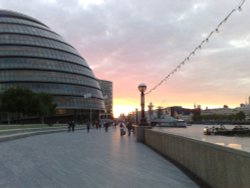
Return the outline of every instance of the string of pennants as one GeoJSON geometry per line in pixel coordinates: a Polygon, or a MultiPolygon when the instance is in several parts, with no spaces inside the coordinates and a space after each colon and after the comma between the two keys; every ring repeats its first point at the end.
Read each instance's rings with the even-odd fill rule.
{"type": "Polygon", "coordinates": [[[165,82],[172,76],[187,62],[195,55],[197,51],[202,49],[202,47],[205,43],[209,42],[210,39],[214,34],[219,32],[221,26],[226,23],[233,13],[237,11],[241,11],[242,9],[242,7],[245,2],[245,0],[241,0],[241,2],[234,8],[231,11],[215,28],[215,29],[211,31],[207,37],[203,40],[202,39],[201,43],[196,46],[181,62],[167,75],[157,84],[151,89],[147,92],[144,94],[148,94],[154,91],[155,90],[165,82]]]}

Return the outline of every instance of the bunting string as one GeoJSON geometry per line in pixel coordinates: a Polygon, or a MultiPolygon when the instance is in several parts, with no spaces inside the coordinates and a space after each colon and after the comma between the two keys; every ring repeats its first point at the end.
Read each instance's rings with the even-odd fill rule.
{"type": "Polygon", "coordinates": [[[220,22],[219,23],[215,28],[215,29],[210,32],[207,37],[198,44],[183,60],[168,74],[158,83],[147,92],[145,93],[146,95],[149,94],[155,90],[165,82],[167,82],[171,76],[172,76],[178,71],[195,55],[197,51],[202,49],[202,48],[210,39],[215,33],[219,33],[220,29],[222,26],[222,25],[226,23],[233,13],[237,11],[241,11],[243,6],[245,2],[245,0],[241,0],[241,2],[236,7],[232,9],[228,15],[220,22]]]}

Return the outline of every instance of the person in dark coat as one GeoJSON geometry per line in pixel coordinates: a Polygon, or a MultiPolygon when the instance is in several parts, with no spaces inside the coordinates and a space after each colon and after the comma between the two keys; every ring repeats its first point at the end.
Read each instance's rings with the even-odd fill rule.
{"type": "Polygon", "coordinates": [[[89,134],[90,127],[90,123],[88,121],[87,126],[87,131],[89,134]]]}
{"type": "Polygon", "coordinates": [[[70,120],[68,123],[68,132],[70,132],[71,131],[72,123],[70,120]]]}
{"type": "Polygon", "coordinates": [[[72,121],[72,132],[74,132],[75,128],[75,123],[76,122],[72,121]]]}
{"type": "Polygon", "coordinates": [[[106,133],[108,131],[109,123],[105,122],[104,125],[106,133]]]}
{"type": "Polygon", "coordinates": [[[128,132],[128,136],[130,136],[132,128],[132,123],[130,122],[128,122],[127,126],[128,132]]]}

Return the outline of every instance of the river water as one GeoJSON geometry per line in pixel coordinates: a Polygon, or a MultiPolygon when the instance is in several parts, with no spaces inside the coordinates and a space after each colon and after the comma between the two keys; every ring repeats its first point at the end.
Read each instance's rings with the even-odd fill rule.
{"type": "MultiPolygon", "coordinates": [[[[158,130],[162,132],[172,133],[174,134],[183,136],[202,141],[216,144],[236,149],[245,151],[250,152],[250,136],[238,137],[240,136],[229,136],[209,135],[204,135],[202,130],[206,127],[212,127],[212,125],[204,125],[200,124],[202,125],[195,125],[189,126],[186,128],[170,128],[154,127],[154,130],[158,130]]],[[[225,127],[230,129],[234,127],[234,125],[224,125],[225,127]]],[[[250,125],[245,126],[250,128],[250,125]]]]}

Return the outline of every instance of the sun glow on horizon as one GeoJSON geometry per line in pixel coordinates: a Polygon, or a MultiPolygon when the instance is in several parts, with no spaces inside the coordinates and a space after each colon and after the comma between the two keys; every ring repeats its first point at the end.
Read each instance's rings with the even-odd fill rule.
{"type": "Polygon", "coordinates": [[[128,115],[128,113],[135,111],[136,106],[135,108],[135,106],[125,105],[115,105],[114,108],[114,117],[116,118],[120,116],[121,114],[128,115]]]}
{"type": "MultiPolygon", "coordinates": [[[[135,105],[136,104],[131,101],[129,101],[118,99],[120,100],[117,100],[116,103],[113,108],[114,116],[116,118],[120,116],[121,114],[128,115],[128,113],[133,112],[135,112],[136,107],[140,112],[140,107],[135,105]],[[119,101],[121,102],[119,103],[118,101],[119,101]]],[[[194,109],[194,104],[190,103],[182,104],[168,104],[167,106],[163,105],[157,105],[157,102],[154,106],[154,109],[158,109],[156,108],[161,107],[165,108],[175,106],[180,106],[184,108],[193,109],[194,109]]],[[[211,109],[219,108],[223,108],[223,105],[216,105],[211,103],[209,106],[209,104],[201,103],[202,104],[196,104],[196,109],[200,105],[201,109],[205,110],[206,108],[211,109]]],[[[228,105],[229,108],[233,108],[237,107],[237,105],[228,105]]],[[[148,104],[145,104],[145,108],[146,112],[148,110],[147,108],[148,104]]]]}
{"type": "Polygon", "coordinates": [[[130,112],[136,111],[135,110],[136,108],[140,108],[137,106],[139,105],[138,101],[135,100],[137,99],[131,98],[133,99],[129,98],[115,98],[114,101],[113,111],[114,117],[118,117],[122,114],[126,115],[130,112]]]}

